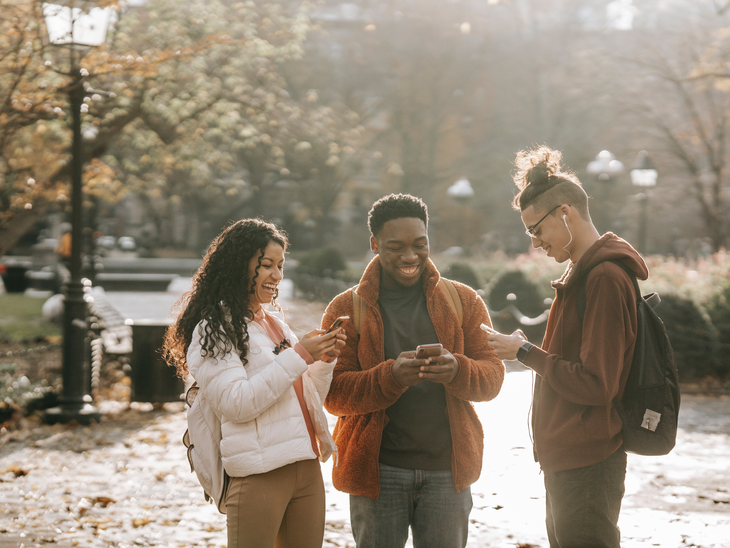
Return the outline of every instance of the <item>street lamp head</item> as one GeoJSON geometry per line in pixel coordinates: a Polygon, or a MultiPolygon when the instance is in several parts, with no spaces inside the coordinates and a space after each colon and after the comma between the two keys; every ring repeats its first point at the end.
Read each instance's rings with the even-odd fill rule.
{"type": "Polygon", "coordinates": [[[608,150],[602,150],[593,161],[590,162],[587,167],[587,171],[589,174],[597,176],[598,180],[603,181],[609,181],[611,177],[623,173],[625,169],[623,163],[616,159],[616,156],[608,150]]]}
{"type": "Polygon", "coordinates": [[[475,193],[468,179],[462,177],[453,184],[447,189],[447,195],[456,201],[464,204],[474,197],[475,193]]]}
{"type": "Polygon", "coordinates": [[[105,41],[107,29],[115,16],[115,11],[111,8],[93,7],[87,10],[82,7],[74,7],[86,2],[71,2],[64,5],[47,3],[43,4],[43,12],[48,33],[48,41],[54,45],[81,46],[93,47],[101,45],[105,41]]]}

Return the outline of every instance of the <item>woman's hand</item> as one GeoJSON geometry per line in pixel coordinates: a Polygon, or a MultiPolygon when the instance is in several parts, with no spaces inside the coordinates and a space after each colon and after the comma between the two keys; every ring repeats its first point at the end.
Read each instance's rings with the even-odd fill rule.
{"type": "Polygon", "coordinates": [[[322,357],[322,361],[329,362],[339,357],[343,347],[345,346],[347,337],[344,332],[339,328],[334,331],[336,333],[336,337],[334,350],[328,352],[322,357]]]}
{"type": "Polygon", "coordinates": [[[315,361],[322,360],[325,354],[338,355],[344,343],[338,347],[339,335],[340,329],[325,334],[325,330],[320,329],[316,329],[304,335],[299,342],[309,353],[315,361]]]}

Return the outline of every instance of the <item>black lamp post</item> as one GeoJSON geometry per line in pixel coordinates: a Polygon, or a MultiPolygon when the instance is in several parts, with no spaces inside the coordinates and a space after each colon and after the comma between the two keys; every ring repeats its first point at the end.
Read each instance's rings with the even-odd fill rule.
{"type": "MultiPolygon", "coordinates": [[[[651,160],[647,151],[643,150],[638,153],[633,168],[630,173],[632,184],[637,187],[647,189],[656,186],[658,174],[651,160]]],[[[639,223],[638,238],[639,251],[646,254],[647,222],[648,200],[647,192],[640,192],[637,196],[641,203],[641,211],[639,223]]]]}
{"type": "Polygon", "coordinates": [[[459,232],[459,242],[461,248],[464,244],[464,236],[470,216],[468,205],[470,201],[474,198],[475,193],[468,179],[462,177],[452,184],[447,190],[447,195],[453,200],[459,204],[464,208],[464,225],[459,232]]]}
{"type": "Polygon", "coordinates": [[[87,12],[71,6],[45,4],[43,9],[50,44],[69,48],[70,70],[65,75],[72,79],[67,89],[72,115],[72,128],[73,132],[71,180],[72,184],[72,250],[70,268],[70,279],[66,287],[64,303],[64,340],[62,376],[63,388],[59,406],[46,410],[45,422],[52,423],[75,421],[84,425],[101,418],[98,410],[90,404],[90,396],[86,393],[85,348],[85,338],[88,330],[86,321],[87,309],[84,294],[84,284],[81,277],[83,228],[82,171],[83,167],[81,121],[82,107],[86,93],[84,77],[89,74],[79,66],[83,52],[104,42],[112,10],[95,7],[87,12]]]}
{"type": "Polygon", "coordinates": [[[598,182],[598,203],[602,230],[610,229],[614,223],[613,218],[613,214],[610,207],[609,199],[612,183],[625,171],[624,164],[616,158],[614,154],[607,150],[603,150],[596,155],[595,159],[587,165],[587,172],[591,175],[595,176],[598,182]]]}

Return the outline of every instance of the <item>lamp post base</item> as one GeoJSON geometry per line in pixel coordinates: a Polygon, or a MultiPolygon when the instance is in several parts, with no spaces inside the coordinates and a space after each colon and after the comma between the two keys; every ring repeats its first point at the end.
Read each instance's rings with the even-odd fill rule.
{"type": "Polygon", "coordinates": [[[82,425],[87,426],[94,422],[100,422],[101,418],[99,410],[88,403],[82,404],[62,404],[56,407],[47,409],[44,414],[44,423],[49,424],[67,423],[74,421],[82,425]]]}

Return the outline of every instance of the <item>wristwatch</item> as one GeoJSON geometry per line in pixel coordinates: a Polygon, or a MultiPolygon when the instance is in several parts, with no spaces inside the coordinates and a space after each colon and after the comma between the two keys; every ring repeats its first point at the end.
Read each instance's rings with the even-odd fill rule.
{"type": "Polygon", "coordinates": [[[518,350],[516,354],[516,359],[522,363],[524,363],[530,350],[534,345],[529,342],[525,342],[518,350]]]}

